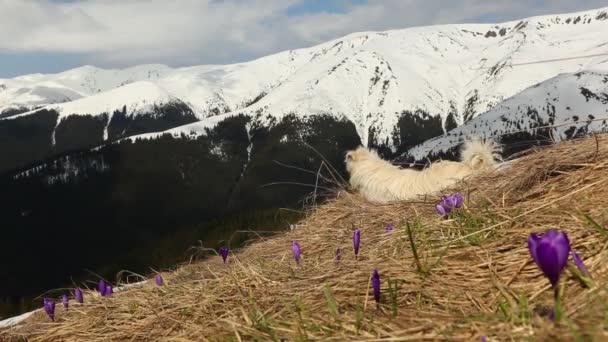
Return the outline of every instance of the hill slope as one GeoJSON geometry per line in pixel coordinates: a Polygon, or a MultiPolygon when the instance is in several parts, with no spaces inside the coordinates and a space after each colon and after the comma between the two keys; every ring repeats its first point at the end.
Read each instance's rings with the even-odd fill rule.
{"type": "Polygon", "coordinates": [[[371,204],[352,194],[340,192],[337,199],[312,211],[297,229],[253,244],[242,251],[231,253],[226,264],[218,257],[178,268],[175,272],[163,273],[165,286],[158,288],[151,281],[142,288],[120,291],[107,299],[87,291],[84,305],[73,304],[69,312],[57,307],[55,324],[41,312],[34,313],[23,325],[0,332],[4,339],[116,341],[126,339],[292,340],[307,339],[340,340],[365,339],[424,339],[479,340],[480,336],[496,339],[572,340],[576,336],[599,340],[606,339],[605,305],[607,273],[604,228],[607,224],[605,193],[608,189],[608,136],[564,143],[520,159],[504,170],[460,184],[456,188],[467,195],[465,208],[447,220],[441,219],[434,209],[437,198],[387,205],[371,204]],[[573,248],[583,258],[596,284],[590,289],[585,289],[569,271],[563,272],[562,282],[566,284],[564,303],[567,324],[554,325],[548,318],[553,296],[548,282],[532,262],[527,246],[528,234],[552,228],[567,231],[573,248]],[[370,276],[375,267],[379,270],[381,289],[380,305],[376,306],[372,293],[370,276]],[[361,228],[361,250],[357,260],[352,251],[352,227],[361,228]],[[291,255],[291,241],[299,241],[303,260],[296,264],[291,255]],[[341,260],[334,259],[337,247],[341,249],[341,260]],[[384,230],[387,224],[395,224],[394,231],[384,230]],[[413,231],[409,239],[406,227],[408,223],[413,231]],[[595,227],[584,215],[594,220],[595,227]]]}

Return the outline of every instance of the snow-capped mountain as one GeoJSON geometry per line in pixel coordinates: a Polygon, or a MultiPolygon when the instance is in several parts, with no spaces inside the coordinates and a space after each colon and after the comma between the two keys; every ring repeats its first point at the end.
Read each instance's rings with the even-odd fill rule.
{"type": "Polygon", "coordinates": [[[11,111],[25,111],[54,104],[70,102],[104,92],[139,81],[154,81],[165,75],[170,69],[163,65],[143,65],[121,70],[107,70],[96,68],[92,66],[85,66],[59,73],[46,75],[42,74],[36,74],[20,76],[12,79],[0,79],[0,114],[11,111]]]}
{"type": "Polygon", "coordinates": [[[487,112],[450,131],[443,135],[426,141],[408,151],[407,156],[418,160],[430,155],[451,152],[468,136],[489,137],[499,141],[505,141],[505,149],[516,149],[518,141],[510,141],[509,137],[541,136],[550,141],[560,141],[590,132],[608,132],[608,68],[601,70],[588,70],[575,73],[562,74],[535,85],[500,103],[487,112]]]}
{"type": "Polygon", "coordinates": [[[244,113],[248,115],[263,113],[277,118],[289,113],[308,115],[324,113],[346,118],[354,123],[363,141],[368,143],[370,130],[374,131],[376,141],[389,141],[402,112],[422,111],[433,116],[440,116],[443,123],[452,114],[451,120],[460,125],[535,84],[564,73],[608,69],[608,33],[608,8],[570,14],[542,16],[497,24],[467,24],[420,27],[382,32],[357,33],[310,48],[287,51],[249,62],[230,65],[208,65],[174,69],[161,65],[144,65],[122,70],[105,70],[87,66],[52,75],[29,75],[0,81],[0,110],[5,116],[45,106],[60,113],[60,117],[76,114],[109,114],[126,106],[130,115],[145,111],[146,105],[163,103],[175,99],[187,104],[202,122],[189,125],[182,130],[190,133],[217,122],[219,117],[205,123],[206,118],[224,113],[228,116],[244,113]]]}

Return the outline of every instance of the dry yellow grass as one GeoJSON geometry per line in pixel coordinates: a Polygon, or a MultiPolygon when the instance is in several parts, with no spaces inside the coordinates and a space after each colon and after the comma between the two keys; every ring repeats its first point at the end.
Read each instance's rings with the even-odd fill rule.
{"type": "Polygon", "coordinates": [[[337,198],[311,211],[296,230],[258,241],[230,256],[225,266],[219,257],[178,268],[176,272],[163,274],[167,286],[157,288],[151,279],[144,287],[117,293],[112,298],[102,298],[86,292],[84,305],[73,304],[68,312],[57,306],[57,322],[53,323],[40,311],[24,324],[0,333],[0,339],[39,341],[162,341],[345,340],[405,341],[432,340],[474,341],[485,335],[490,340],[608,340],[607,237],[584,216],[592,217],[600,226],[608,227],[608,135],[559,144],[524,156],[505,169],[461,184],[456,189],[466,194],[465,210],[452,220],[442,220],[433,208],[438,198],[384,205],[371,204],[354,194],[339,192],[337,198]],[[596,287],[587,289],[568,271],[564,272],[566,320],[557,326],[546,318],[553,302],[549,283],[532,262],[527,249],[527,236],[532,232],[542,232],[552,227],[567,231],[574,249],[583,257],[595,281],[596,287]],[[377,308],[372,295],[370,276],[376,266],[382,281],[382,304],[377,308]],[[353,226],[362,230],[360,259],[355,260],[351,241],[353,226]],[[295,239],[302,246],[303,260],[298,266],[291,255],[291,243],[295,239]],[[414,258],[405,226],[410,223],[420,262],[414,258]],[[388,277],[401,284],[393,297],[388,289],[388,277]],[[342,248],[342,260],[336,263],[334,256],[337,247],[342,248]],[[394,231],[384,231],[387,224],[395,224],[394,231]]]}

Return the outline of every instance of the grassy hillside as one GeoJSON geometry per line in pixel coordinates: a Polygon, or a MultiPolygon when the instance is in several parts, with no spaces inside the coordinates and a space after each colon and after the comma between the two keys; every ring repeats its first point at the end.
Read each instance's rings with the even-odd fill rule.
{"type": "Polygon", "coordinates": [[[464,182],[455,188],[466,196],[464,207],[447,219],[440,217],[434,208],[439,199],[435,197],[386,205],[372,204],[347,191],[337,191],[335,199],[311,211],[296,230],[254,242],[240,251],[231,251],[226,264],[217,256],[203,262],[184,265],[173,272],[163,273],[166,285],[158,288],[151,279],[143,287],[117,292],[110,298],[86,291],[84,304],[73,303],[66,313],[58,302],[54,323],[40,310],[19,326],[0,332],[0,339],[43,341],[140,341],[163,340],[180,341],[355,340],[397,341],[420,340],[513,340],[580,341],[608,339],[608,270],[607,261],[608,231],[608,135],[550,146],[522,157],[497,172],[464,182]],[[572,247],[582,257],[594,280],[592,287],[585,287],[569,269],[562,273],[565,317],[557,324],[549,319],[553,304],[553,293],[549,282],[533,262],[527,247],[527,238],[531,232],[542,232],[554,227],[568,233],[572,247]],[[371,277],[374,267],[379,271],[381,287],[380,305],[374,302],[371,277]],[[356,259],[353,251],[352,238],[355,227],[361,229],[361,249],[356,259]],[[297,264],[292,255],[292,241],[299,241],[303,259],[297,264]],[[342,248],[341,261],[335,258],[336,248],[342,248]],[[389,224],[396,226],[391,232],[384,229],[389,224]]]}

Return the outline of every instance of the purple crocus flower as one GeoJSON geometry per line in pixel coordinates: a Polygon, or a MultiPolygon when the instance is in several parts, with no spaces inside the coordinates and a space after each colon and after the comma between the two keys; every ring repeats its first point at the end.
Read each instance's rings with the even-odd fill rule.
{"type": "Polygon", "coordinates": [[[487,342],[487,337],[484,335],[483,334],[480,338],[480,341],[483,342],[487,342]]]}
{"type": "Polygon", "coordinates": [[[547,232],[541,237],[533,233],[528,237],[528,246],[531,256],[539,267],[550,281],[554,289],[559,281],[560,274],[567,265],[568,257],[570,253],[570,244],[566,233],[552,229],[547,232]]]}
{"type": "Polygon", "coordinates": [[[438,212],[442,217],[447,218],[452,209],[456,209],[461,208],[464,201],[464,194],[456,193],[449,196],[443,196],[440,201],[435,207],[438,212]]]}
{"type": "Polygon", "coordinates": [[[222,258],[224,262],[225,263],[227,259],[229,252],[229,248],[224,246],[219,249],[219,253],[222,258]]]}
{"type": "Polygon", "coordinates": [[[299,244],[297,241],[293,241],[292,244],[292,250],[294,258],[297,263],[299,263],[301,258],[301,249],[299,244]]]}
{"type": "Polygon", "coordinates": [[[372,275],[372,281],[374,300],[375,298],[376,303],[380,303],[380,277],[377,269],[374,269],[374,271],[372,275]]]}
{"type": "Polygon", "coordinates": [[[67,295],[65,293],[62,297],[62,303],[66,311],[67,309],[68,311],[69,303],[69,299],[67,295]]]}
{"type": "Polygon", "coordinates": [[[164,281],[162,276],[161,274],[157,274],[155,277],[155,284],[160,287],[164,285],[164,281]]]}
{"type": "Polygon", "coordinates": [[[386,231],[392,231],[394,229],[394,225],[390,224],[386,226],[386,231]]]}
{"type": "Polygon", "coordinates": [[[83,302],[83,293],[81,289],[80,288],[76,288],[74,292],[74,295],[77,302],[82,304],[83,302]]]}
{"type": "Polygon", "coordinates": [[[361,233],[359,229],[355,229],[353,233],[353,240],[354,252],[357,259],[358,257],[358,255],[360,247],[360,243],[361,237],[360,238],[361,233]]]}
{"type": "Polygon", "coordinates": [[[108,297],[112,295],[113,293],[113,289],[112,285],[106,285],[106,287],[104,295],[108,297]]]}
{"type": "Polygon", "coordinates": [[[105,281],[102,279],[100,279],[97,289],[101,295],[101,296],[105,296],[106,288],[107,287],[105,281]]]}
{"type": "Polygon", "coordinates": [[[337,248],[335,254],[335,260],[337,261],[341,260],[341,249],[339,248],[337,248]]]}
{"type": "Polygon", "coordinates": [[[54,300],[50,300],[46,298],[44,298],[43,301],[44,305],[44,309],[47,314],[51,319],[53,321],[54,321],[55,315],[54,316],[55,310],[55,302],[54,300]]]}
{"type": "Polygon", "coordinates": [[[584,277],[591,278],[590,274],[587,269],[583,261],[578,254],[574,251],[572,251],[572,256],[576,266],[581,273],[584,277]]]}

